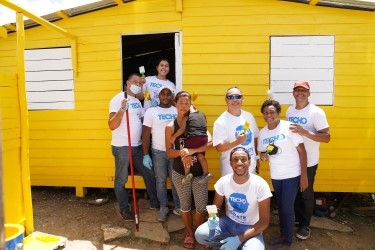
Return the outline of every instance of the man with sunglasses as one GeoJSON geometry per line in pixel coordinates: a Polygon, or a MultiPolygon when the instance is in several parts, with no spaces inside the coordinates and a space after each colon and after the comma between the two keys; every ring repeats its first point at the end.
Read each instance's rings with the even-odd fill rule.
{"type": "Polygon", "coordinates": [[[252,114],[241,109],[243,100],[243,95],[241,91],[238,87],[231,87],[226,91],[225,99],[227,106],[227,110],[222,113],[216,120],[213,127],[213,145],[221,154],[220,158],[221,166],[221,176],[223,176],[232,173],[232,169],[229,162],[230,151],[237,146],[245,147],[251,157],[251,164],[249,170],[252,173],[257,172],[257,160],[255,160],[256,152],[256,139],[258,136],[259,130],[252,114]]]}
{"type": "Polygon", "coordinates": [[[315,204],[313,185],[318,165],[319,157],[319,148],[320,142],[328,143],[330,140],[329,126],[326,117],[325,112],[320,108],[309,102],[310,90],[309,82],[305,81],[295,81],[293,88],[293,96],[296,104],[289,107],[286,114],[287,120],[293,123],[290,127],[291,132],[297,133],[303,137],[305,147],[307,154],[307,167],[308,185],[307,189],[302,192],[298,192],[295,202],[295,221],[299,224],[299,228],[296,234],[296,237],[303,240],[308,239],[311,231],[309,227],[315,204]]]}

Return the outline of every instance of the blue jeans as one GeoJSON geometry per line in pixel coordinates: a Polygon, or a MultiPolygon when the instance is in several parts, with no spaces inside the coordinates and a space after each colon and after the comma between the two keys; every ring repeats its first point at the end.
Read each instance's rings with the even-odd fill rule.
{"type": "MultiPolygon", "coordinates": [[[[114,186],[115,194],[119,204],[120,211],[123,213],[129,212],[130,210],[128,198],[128,192],[125,188],[125,183],[127,182],[128,176],[129,161],[128,146],[118,147],[112,145],[112,153],[115,159],[115,173],[114,186]]],[[[142,149],[141,145],[136,147],[132,147],[133,164],[135,169],[140,173],[144,180],[147,192],[150,198],[150,205],[153,207],[158,207],[158,202],[156,192],[156,187],[154,175],[153,171],[148,169],[144,167],[142,162],[143,156],[142,149]]]]}
{"type": "MultiPolygon", "coordinates": [[[[195,237],[198,243],[208,246],[215,247],[220,247],[220,241],[228,237],[240,235],[241,234],[252,226],[240,224],[232,220],[228,216],[224,216],[219,219],[219,226],[214,230],[210,230],[207,222],[204,223],[197,228],[195,232],[195,237]]],[[[239,249],[264,250],[265,248],[264,243],[263,236],[264,235],[260,234],[252,238],[251,238],[240,245],[239,249]]]]}
{"type": "MultiPolygon", "coordinates": [[[[165,151],[161,151],[156,149],[152,149],[152,157],[153,163],[156,182],[157,197],[159,201],[161,207],[168,207],[168,202],[166,182],[168,175],[171,181],[172,179],[172,175],[173,159],[168,158],[165,151]]],[[[172,182],[172,192],[173,200],[175,208],[179,209],[180,205],[179,198],[172,182]]]]}
{"type": "Polygon", "coordinates": [[[294,210],[294,205],[296,196],[299,188],[300,180],[300,176],[295,177],[281,180],[276,180],[272,179],[272,184],[275,192],[275,196],[278,207],[279,217],[279,222],[280,232],[285,244],[290,245],[292,244],[294,235],[293,236],[294,223],[295,219],[294,210]]]}

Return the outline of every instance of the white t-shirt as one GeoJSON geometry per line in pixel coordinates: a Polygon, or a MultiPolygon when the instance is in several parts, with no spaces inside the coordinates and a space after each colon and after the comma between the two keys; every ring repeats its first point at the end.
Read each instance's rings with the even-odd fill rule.
{"type": "MultiPolygon", "coordinates": [[[[213,145],[214,147],[220,144],[232,141],[234,141],[239,134],[244,132],[244,126],[246,122],[250,123],[250,127],[247,133],[247,139],[241,146],[247,149],[251,157],[251,164],[249,170],[251,173],[255,173],[256,165],[256,161],[254,156],[256,156],[254,139],[258,137],[259,130],[257,126],[256,122],[252,114],[241,109],[241,115],[235,116],[231,114],[227,111],[223,112],[216,120],[213,127],[213,145]]],[[[221,152],[220,160],[221,164],[221,176],[232,173],[232,169],[230,165],[230,153],[231,149],[221,152]]]]}
{"type": "MultiPolygon", "coordinates": [[[[131,146],[138,146],[142,144],[141,138],[142,130],[142,122],[141,120],[144,114],[144,111],[140,101],[136,98],[128,95],[129,110],[128,108],[131,137],[131,146]]],[[[112,138],[111,145],[119,147],[124,146],[128,146],[128,140],[126,120],[126,114],[124,113],[119,127],[112,131],[112,138]]],[[[124,98],[124,93],[120,91],[120,93],[113,97],[110,102],[109,109],[109,113],[116,112],[121,108],[121,103],[124,98]]]]}
{"type": "MultiPolygon", "coordinates": [[[[301,125],[305,129],[314,133],[320,130],[325,129],[329,127],[327,119],[324,111],[320,108],[313,104],[309,104],[304,108],[300,110],[296,109],[295,105],[289,107],[286,114],[287,120],[295,124],[301,125]]],[[[319,149],[320,143],[312,140],[304,136],[303,136],[305,148],[306,148],[308,164],[306,165],[309,167],[319,164],[319,149]]]]}
{"type": "Polygon", "coordinates": [[[161,80],[159,79],[155,76],[149,76],[145,78],[146,82],[143,86],[143,90],[142,88],[143,93],[148,92],[150,96],[150,100],[144,100],[144,106],[145,110],[146,110],[151,107],[152,100],[158,103],[159,106],[160,102],[158,96],[159,92],[162,88],[163,87],[168,87],[173,90],[175,90],[175,86],[171,81],[167,80],[161,80]]]}
{"type": "Polygon", "coordinates": [[[249,180],[245,183],[241,184],[237,184],[233,179],[233,173],[222,177],[215,183],[214,187],[216,192],[220,195],[225,197],[226,203],[226,214],[229,218],[238,223],[246,225],[253,225],[258,222],[259,218],[259,208],[258,203],[272,196],[270,189],[266,181],[261,177],[257,175],[250,173],[249,180]]]}
{"type": "Polygon", "coordinates": [[[303,138],[298,134],[294,133],[290,131],[289,127],[291,123],[287,121],[281,120],[276,129],[269,130],[267,126],[260,130],[259,134],[258,143],[258,151],[262,152],[266,151],[266,147],[271,143],[279,147],[277,154],[273,155],[269,155],[270,167],[271,178],[277,180],[287,179],[299,176],[301,173],[301,167],[300,163],[299,154],[296,147],[303,142],[303,138]]]}
{"type": "Polygon", "coordinates": [[[163,151],[166,151],[165,144],[165,127],[172,121],[176,119],[177,115],[177,109],[173,106],[167,108],[163,108],[159,106],[155,107],[148,108],[145,114],[143,124],[144,125],[151,128],[152,138],[152,148],[163,151]]]}

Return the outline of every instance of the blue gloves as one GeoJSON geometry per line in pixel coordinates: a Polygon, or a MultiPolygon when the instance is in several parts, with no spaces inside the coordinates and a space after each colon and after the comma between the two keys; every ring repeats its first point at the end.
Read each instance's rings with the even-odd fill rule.
{"type": "Polygon", "coordinates": [[[151,157],[147,154],[148,155],[144,155],[143,158],[143,165],[150,170],[151,170],[152,166],[152,162],[151,157]]]}
{"type": "Polygon", "coordinates": [[[207,222],[208,224],[209,229],[211,230],[215,230],[216,228],[219,224],[219,217],[214,218],[216,219],[212,218],[209,218],[207,222]]]}
{"type": "Polygon", "coordinates": [[[155,107],[159,105],[158,100],[156,98],[152,98],[151,101],[151,107],[155,107]]]}
{"type": "Polygon", "coordinates": [[[219,242],[223,244],[220,248],[220,250],[232,250],[236,249],[240,246],[242,242],[240,241],[239,236],[231,236],[233,237],[229,237],[219,242]]]}

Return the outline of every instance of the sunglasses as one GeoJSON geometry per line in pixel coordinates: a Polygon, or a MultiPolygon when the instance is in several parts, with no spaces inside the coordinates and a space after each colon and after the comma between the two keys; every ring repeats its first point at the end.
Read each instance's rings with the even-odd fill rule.
{"type": "Polygon", "coordinates": [[[242,98],[242,95],[236,94],[232,94],[234,95],[228,95],[225,97],[229,100],[238,100],[242,98]]]}

